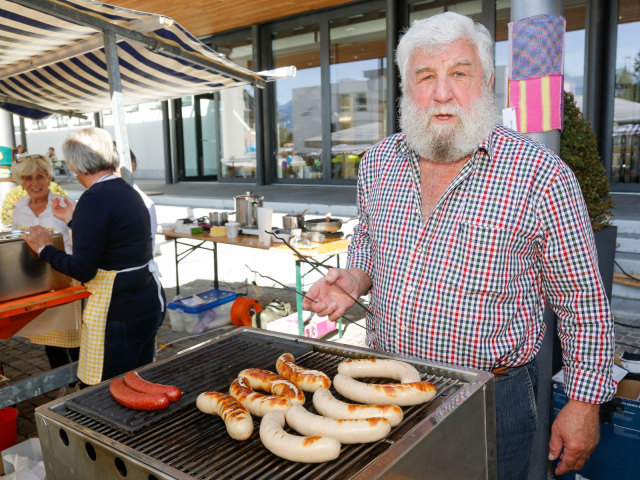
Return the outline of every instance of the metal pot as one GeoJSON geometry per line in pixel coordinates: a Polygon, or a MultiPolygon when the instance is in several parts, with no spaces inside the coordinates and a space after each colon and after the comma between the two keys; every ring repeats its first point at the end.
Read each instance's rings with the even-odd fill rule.
{"type": "Polygon", "coordinates": [[[300,214],[296,215],[297,214],[289,214],[284,216],[283,217],[283,228],[285,229],[300,228],[304,228],[305,224],[304,215],[300,214]]]}
{"type": "Polygon", "coordinates": [[[210,224],[216,226],[220,226],[225,225],[228,221],[228,216],[227,212],[210,212],[209,215],[210,224]]]}
{"type": "Polygon", "coordinates": [[[334,218],[328,217],[325,218],[306,220],[305,225],[307,230],[313,232],[319,232],[324,233],[329,232],[335,232],[340,230],[343,224],[353,220],[358,219],[358,217],[352,217],[344,221],[334,218]]]}
{"type": "Polygon", "coordinates": [[[263,196],[253,195],[249,191],[245,195],[239,195],[235,197],[236,218],[240,226],[257,226],[257,208],[262,207],[263,203],[263,196]]]}

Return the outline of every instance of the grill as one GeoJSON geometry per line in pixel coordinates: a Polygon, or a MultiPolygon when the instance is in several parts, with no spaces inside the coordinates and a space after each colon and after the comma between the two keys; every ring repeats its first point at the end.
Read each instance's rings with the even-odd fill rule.
{"type": "MultiPolygon", "coordinates": [[[[109,385],[102,384],[38,408],[36,418],[48,480],[103,479],[134,479],[138,480],[187,479],[398,479],[423,478],[427,475],[437,478],[497,478],[495,436],[494,387],[491,375],[485,372],[412,359],[401,359],[415,366],[425,380],[431,381],[437,388],[437,396],[427,404],[404,408],[404,420],[383,440],[370,444],[343,445],[338,460],[320,464],[295,463],[284,460],[266,451],[259,438],[259,419],[255,419],[253,436],[245,442],[234,441],[228,435],[221,419],[200,413],[195,406],[195,398],[203,391],[228,391],[229,385],[241,369],[255,367],[275,371],[275,361],[281,353],[290,352],[303,367],[323,370],[332,378],[337,372],[338,363],[348,358],[399,358],[371,350],[246,328],[242,328],[141,370],[143,377],[153,381],[177,385],[187,393],[174,409],[142,414],[125,409],[107,398],[109,385]]],[[[314,412],[310,393],[305,407],[314,412]]],[[[374,383],[381,379],[363,379],[374,383]]]]}

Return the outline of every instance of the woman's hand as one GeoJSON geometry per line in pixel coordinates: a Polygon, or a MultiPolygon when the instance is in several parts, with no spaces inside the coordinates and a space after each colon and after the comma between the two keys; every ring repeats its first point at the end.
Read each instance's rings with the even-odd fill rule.
{"type": "Polygon", "coordinates": [[[71,220],[73,215],[74,207],[73,203],[67,198],[64,198],[65,206],[62,206],[60,199],[56,198],[52,200],[52,207],[54,216],[61,220],[67,225],[71,220]]]}
{"type": "Polygon", "coordinates": [[[51,233],[48,229],[41,226],[33,226],[29,228],[28,233],[23,233],[22,238],[29,246],[34,252],[38,252],[41,247],[54,244],[52,242],[52,237],[51,233]]]}

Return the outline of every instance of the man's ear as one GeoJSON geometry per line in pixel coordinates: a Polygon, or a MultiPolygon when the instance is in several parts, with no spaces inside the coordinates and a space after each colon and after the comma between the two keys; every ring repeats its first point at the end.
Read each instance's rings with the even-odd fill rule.
{"type": "Polygon", "coordinates": [[[493,73],[488,83],[489,89],[489,90],[493,90],[494,84],[495,76],[493,73]]]}

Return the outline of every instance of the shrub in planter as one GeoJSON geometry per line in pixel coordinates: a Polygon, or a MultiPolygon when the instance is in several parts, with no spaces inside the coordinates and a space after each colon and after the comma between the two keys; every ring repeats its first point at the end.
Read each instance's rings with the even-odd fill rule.
{"type": "Polygon", "coordinates": [[[590,218],[594,233],[598,257],[599,269],[607,296],[611,301],[617,232],[617,227],[611,227],[611,220],[614,203],[610,195],[609,183],[597,148],[597,139],[588,121],[583,116],[576,104],[573,94],[564,92],[564,129],[561,136],[560,158],[573,170],[580,185],[590,218]]]}
{"type": "Polygon", "coordinates": [[[560,157],[572,170],[576,176],[581,188],[592,224],[593,231],[597,232],[610,225],[614,203],[610,195],[609,182],[605,174],[605,170],[599,155],[596,135],[592,130],[589,122],[585,119],[576,104],[572,93],[564,92],[564,129],[561,135],[560,157]]]}
{"type": "MultiPolygon", "coordinates": [[[[27,195],[26,191],[20,186],[16,186],[7,193],[3,203],[1,211],[2,225],[11,225],[13,208],[18,200],[27,195]]],[[[55,182],[51,182],[49,188],[50,191],[55,194],[66,196],[67,192],[63,189],[55,182]]]]}

